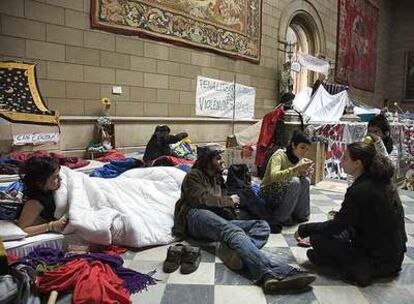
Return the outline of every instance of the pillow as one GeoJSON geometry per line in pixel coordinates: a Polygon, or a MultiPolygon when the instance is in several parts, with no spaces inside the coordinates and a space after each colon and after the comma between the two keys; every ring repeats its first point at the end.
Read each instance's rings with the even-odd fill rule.
{"type": "Polygon", "coordinates": [[[3,241],[18,240],[25,238],[28,234],[22,230],[15,222],[6,220],[0,220],[0,237],[3,241]]]}

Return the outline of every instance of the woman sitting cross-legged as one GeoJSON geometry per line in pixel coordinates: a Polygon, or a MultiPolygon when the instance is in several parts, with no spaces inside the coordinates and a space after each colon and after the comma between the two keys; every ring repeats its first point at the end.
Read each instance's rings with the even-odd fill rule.
{"type": "Polygon", "coordinates": [[[295,131],[286,150],[277,150],[273,155],[268,163],[261,187],[260,194],[266,202],[269,215],[266,219],[270,226],[273,233],[280,233],[284,225],[289,226],[299,222],[307,221],[310,214],[310,194],[309,196],[310,181],[308,177],[313,173],[312,161],[308,159],[304,158],[310,147],[311,143],[307,136],[301,132],[295,131]]]}
{"type": "Polygon", "coordinates": [[[300,225],[297,232],[299,237],[310,237],[310,242],[313,248],[307,251],[308,258],[314,265],[333,267],[338,268],[344,279],[349,280],[361,286],[368,286],[373,279],[397,275],[400,271],[406,249],[407,238],[404,223],[404,211],[397,191],[392,182],[394,171],[393,164],[384,156],[379,154],[373,145],[362,143],[351,143],[347,148],[342,161],[342,165],[346,173],[352,175],[356,181],[347,190],[344,201],[340,210],[332,220],[320,223],[311,223],[300,225]]]}

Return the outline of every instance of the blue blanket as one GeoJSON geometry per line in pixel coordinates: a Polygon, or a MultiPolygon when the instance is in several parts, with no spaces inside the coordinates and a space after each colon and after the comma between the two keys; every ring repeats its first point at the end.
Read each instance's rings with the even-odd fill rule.
{"type": "Polygon", "coordinates": [[[110,178],[114,178],[118,176],[124,172],[131,169],[136,168],[143,167],[143,162],[137,159],[133,158],[124,158],[126,159],[112,161],[108,164],[107,164],[102,167],[96,169],[89,175],[92,177],[110,178]]]}

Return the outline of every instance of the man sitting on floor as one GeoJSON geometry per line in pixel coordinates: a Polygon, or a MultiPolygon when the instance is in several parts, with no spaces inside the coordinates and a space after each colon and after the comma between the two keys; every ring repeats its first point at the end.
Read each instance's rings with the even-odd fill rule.
{"type": "Polygon", "coordinates": [[[228,196],[222,175],[224,167],[224,162],[221,156],[220,146],[204,146],[197,149],[198,158],[193,168],[186,176],[183,182],[181,197],[176,205],[175,214],[175,223],[173,229],[173,233],[178,236],[188,236],[193,238],[219,242],[218,249],[218,254],[226,266],[233,270],[239,270],[244,267],[255,282],[262,284],[264,292],[274,292],[279,290],[296,289],[301,289],[307,286],[315,280],[314,276],[285,264],[272,261],[260,250],[267,242],[270,232],[267,222],[260,220],[236,220],[235,211],[241,201],[237,195],[228,196]]]}

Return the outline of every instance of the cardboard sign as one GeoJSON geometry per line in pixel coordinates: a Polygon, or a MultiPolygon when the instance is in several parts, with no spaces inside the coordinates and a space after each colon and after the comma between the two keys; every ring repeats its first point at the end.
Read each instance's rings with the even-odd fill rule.
{"type": "Polygon", "coordinates": [[[51,143],[58,143],[60,140],[60,136],[58,132],[53,132],[55,133],[37,133],[17,134],[13,135],[13,145],[17,145],[15,146],[22,145],[31,144],[36,145],[53,142],[51,143]]]}
{"type": "Polygon", "coordinates": [[[196,100],[196,116],[206,116],[224,118],[233,118],[233,109],[235,112],[234,118],[240,120],[248,120],[254,118],[255,90],[254,88],[238,84],[234,85],[234,83],[202,77],[198,77],[197,81],[196,100]],[[236,87],[236,93],[234,97],[234,87],[236,87]]]}

